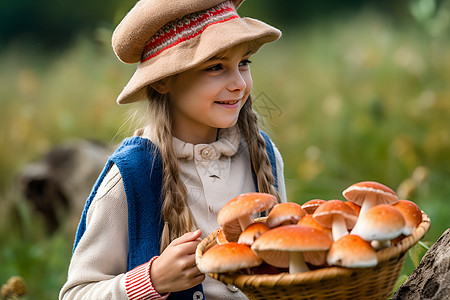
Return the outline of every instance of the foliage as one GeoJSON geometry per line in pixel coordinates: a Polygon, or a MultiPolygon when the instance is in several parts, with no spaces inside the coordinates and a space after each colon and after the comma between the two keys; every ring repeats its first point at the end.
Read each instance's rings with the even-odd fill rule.
{"type": "MultiPolygon", "coordinates": [[[[450,71],[448,27],[443,20],[437,27],[438,12],[418,23],[394,24],[390,19],[369,11],[352,17],[330,19],[287,30],[280,41],[265,48],[252,58],[255,108],[265,117],[273,137],[285,160],[285,175],[289,200],[302,203],[313,198],[342,199],[341,191],[354,182],[365,180],[377,180],[402,193],[404,197],[414,201],[431,217],[432,227],[425,240],[433,243],[449,225],[449,212],[444,208],[450,195],[450,162],[448,158],[450,139],[448,116],[450,112],[449,89],[450,71]]],[[[96,40],[81,38],[64,52],[36,52],[12,45],[2,51],[0,75],[1,139],[5,145],[0,150],[0,284],[15,274],[24,277],[30,292],[26,299],[55,299],[65,279],[71,252],[72,238],[58,232],[50,238],[45,237],[42,220],[31,212],[20,193],[15,176],[23,166],[53,146],[70,137],[82,137],[100,140],[112,145],[132,131],[121,126],[135,106],[119,107],[113,102],[135,68],[118,63],[109,46],[110,29],[96,30],[96,40]]],[[[405,276],[411,272],[422,255],[413,248],[412,256],[402,272],[405,276]]]]}
{"type": "MultiPolygon", "coordinates": [[[[66,46],[74,37],[81,32],[89,34],[93,33],[98,26],[105,26],[112,27],[116,26],[129,9],[138,1],[134,0],[67,0],[63,1],[55,0],[36,1],[30,0],[0,0],[0,46],[20,37],[33,40],[42,47],[66,46]]],[[[394,2],[387,0],[344,0],[340,1],[324,0],[314,2],[304,1],[284,0],[283,5],[276,1],[266,0],[257,1],[246,1],[241,5],[240,13],[245,16],[256,16],[283,29],[314,20],[325,19],[342,12],[350,12],[354,13],[366,7],[376,9],[397,19],[411,17],[407,4],[415,0],[398,0],[394,2]]],[[[423,8],[427,9],[431,5],[438,6],[442,0],[430,0],[418,4],[416,10],[420,15],[423,8]]]]}

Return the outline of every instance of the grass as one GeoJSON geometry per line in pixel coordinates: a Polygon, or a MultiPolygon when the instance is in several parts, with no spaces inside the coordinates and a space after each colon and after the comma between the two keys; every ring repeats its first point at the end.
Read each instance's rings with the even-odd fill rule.
{"type": "MultiPolygon", "coordinates": [[[[450,58],[447,54],[450,44],[449,37],[431,32],[421,24],[396,24],[380,15],[366,12],[356,16],[328,20],[285,31],[282,40],[265,48],[252,59],[255,107],[266,119],[273,137],[285,160],[285,175],[289,200],[301,203],[313,198],[342,199],[341,191],[354,182],[365,180],[379,181],[398,191],[404,197],[414,201],[431,217],[432,226],[424,241],[432,245],[449,225],[450,214],[446,208],[450,192],[450,162],[447,157],[450,146],[449,116],[450,112],[450,58]]],[[[15,175],[25,165],[53,146],[71,137],[84,137],[114,143],[131,132],[121,126],[132,108],[117,106],[114,101],[135,68],[119,63],[110,50],[107,30],[99,30],[99,41],[78,39],[69,50],[59,53],[37,53],[11,44],[0,56],[0,84],[1,126],[0,137],[4,145],[0,150],[0,283],[4,283],[10,276],[19,275],[25,278],[30,291],[26,299],[54,299],[65,280],[71,252],[72,238],[60,232],[47,239],[44,232],[42,220],[31,212],[20,193],[15,175]]],[[[424,251],[416,248],[402,271],[401,281],[413,270],[424,251]]]]}

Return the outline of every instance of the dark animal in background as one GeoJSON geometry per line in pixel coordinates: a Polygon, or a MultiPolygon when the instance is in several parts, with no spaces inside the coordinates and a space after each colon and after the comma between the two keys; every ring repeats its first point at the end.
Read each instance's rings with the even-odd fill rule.
{"type": "Polygon", "coordinates": [[[20,174],[20,178],[22,185],[24,195],[36,212],[40,213],[44,219],[48,233],[51,234],[62,228],[67,234],[74,234],[86,200],[94,183],[105,164],[110,153],[105,145],[94,141],[79,139],[73,139],[66,142],[59,146],[52,149],[42,157],[39,161],[30,164],[25,167],[20,174]]]}

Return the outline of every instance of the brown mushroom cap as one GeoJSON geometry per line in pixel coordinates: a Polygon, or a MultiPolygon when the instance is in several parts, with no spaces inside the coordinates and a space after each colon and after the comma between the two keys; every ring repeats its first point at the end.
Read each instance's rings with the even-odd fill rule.
{"type": "Polygon", "coordinates": [[[253,243],[252,248],[264,261],[276,267],[285,268],[289,267],[290,263],[290,252],[298,252],[313,251],[328,250],[330,247],[332,242],[328,235],[321,231],[314,228],[296,225],[286,225],[272,229],[262,235],[253,243]]]}
{"type": "Polygon", "coordinates": [[[371,197],[376,197],[377,204],[393,204],[397,202],[398,198],[395,192],[387,186],[377,182],[371,181],[365,181],[357,183],[350,186],[342,192],[343,196],[348,200],[362,206],[366,198],[371,197]]]}
{"type": "Polygon", "coordinates": [[[332,227],[334,217],[337,215],[344,217],[347,228],[350,229],[353,227],[357,220],[357,216],[354,210],[347,205],[346,205],[344,201],[338,200],[329,200],[324,203],[317,208],[313,215],[316,222],[328,228],[332,227]]]}
{"type": "Polygon", "coordinates": [[[357,220],[357,216],[353,209],[346,205],[344,201],[338,200],[329,200],[318,207],[314,213],[313,216],[316,222],[328,228],[332,228],[333,239],[335,241],[344,235],[348,234],[348,229],[352,229],[357,220]]]}
{"type": "Polygon", "coordinates": [[[257,238],[258,238],[264,233],[270,230],[269,226],[265,223],[261,222],[257,222],[248,226],[240,235],[238,241],[238,243],[243,244],[249,246],[251,246],[257,238]]]}
{"type": "Polygon", "coordinates": [[[342,237],[333,243],[327,255],[327,263],[330,265],[335,265],[345,267],[353,268],[372,267],[377,265],[378,261],[375,249],[370,245],[370,243],[364,240],[360,236],[350,234],[342,237]]]}
{"type": "Polygon", "coordinates": [[[345,204],[350,207],[354,210],[357,216],[359,216],[361,208],[361,206],[356,204],[356,203],[349,201],[345,201],[345,204]]]}
{"type": "Polygon", "coordinates": [[[222,228],[220,228],[217,235],[216,240],[217,244],[221,245],[224,244],[229,243],[229,242],[226,238],[224,232],[222,228]]]}
{"type": "Polygon", "coordinates": [[[242,244],[234,243],[228,243],[221,245],[217,245],[211,248],[204,253],[197,265],[199,270],[204,273],[214,273],[233,272],[241,269],[254,267],[260,265],[262,261],[251,249],[250,247],[242,244]]]}
{"type": "MultiPolygon", "coordinates": [[[[312,214],[307,214],[309,215],[305,215],[302,219],[298,220],[300,221],[296,224],[302,226],[310,227],[314,228],[323,232],[332,240],[333,238],[331,229],[323,226],[316,222],[314,219],[312,214]]],[[[304,257],[305,261],[313,265],[320,266],[325,265],[326,263],[326,256],[327,252],[325,251],[316,251],[312,252],[306,252],[304,253],[304,257]]]]}
{"type": "Polygon", "coordinates": [[[392,240],[402,234],[405,225],[405,221],[400,211],[391,205],[383,204],[372,207],[368,210],[363,219],[361,219],[358,228],[354,228],[351,233],[352,234],[358,235],[367,241],[377,240],[382,241],[392,240]]]}
{"type": "Polygon", "coordinates": [[[322,204],[326,202],[325,200],[321,199],[312,199],[306,202],[301,206],[304,211],[308,214],[313,214],[316,209],[322,204]]]}
{"type": "Polygon", "coordinates": [[[399,200],[396,204],[392,205],[396,208],[401,212],[405,220],[405,226],[403,234],[407,236],[411,234],[412,234],[417,227],[422,221],[422,212],[420,208],[413,202],[409,200],[399,200]]]}
{"type": "Polygon", "coordinates": [[[328,235],[331,240],[332,238],[332,236],[331,229],[321,225],[314,220],[313,215],[309,214],[300,219],[299,222],[296,224],[299,225],[309,227],[311,227],[319,230],[322,231],[328,235]]]}
{"type": "Polygon", "coordinates": [[[302,217],[306,215],[306,212],[302,208],[300,204],[293,202],[283,202],[285,203],[280,203],[274,206],[270,212],[266,221],[267,225],[272,228],[277,226],[284,225],[296,224],[302,217]]]}
{"type": "Polygon", "coordinates": [[[270,194],[262,193],[244,193],[232,199],[220,209],[217,218],[217,222],[224,230],[226,238],[231,242],[236,242],[241,232],[249,225],[253,222],[252,215],[271,208],[278,203],[276,197],[270,194]]]}

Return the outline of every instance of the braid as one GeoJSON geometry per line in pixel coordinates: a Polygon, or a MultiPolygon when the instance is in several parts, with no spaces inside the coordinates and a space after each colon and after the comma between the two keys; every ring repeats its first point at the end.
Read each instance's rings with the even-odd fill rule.
{"type": "Polygon", "coordinates": [[[163,198],[162,213],[165,223],[161,243],[161,253],[172,240],[187,232],[195,230],[196,224],[187,203],[187,190],[185,185],[180,178],[180,170],[177,158],[173,147],[172,126],[172,116],[170,108],[170,103],[168,95],[160,94],[150,87],[148,88],[150,120],[154,124],[150,127],[155,131],[152,136],[157,144],[160,151],[163,168],[163,198]]]}
{"type": "Polygon", "coordinates": [[[258,118],[256,113],[252,108],[252,101],[250,95],[241,111],[238,122],[238,126],[242,135],[248,144],[251,162],[257,178],[258,191],[271,194],[277,197],[277,198],[280,203],[280,197],[274,185],[274,178],[269,158],[266,151],[264,139],[260,133],[258,126],[258,118]]]}
{"type": "MultiPolygon", "coordinates": [[[[192,213],[187,204],[187,190],[185,185],[180,178],[180,169],[173,146],[172,127],[172,117],[169,96],[165,94],[160,94],[149,86],[147,91],[149,100],[148,105],[148,109],[151,125],[144,130],[139,130],[135,133],[142,136],[145,130],[149,129],[153,132],[148,133],[160,150],[163,168],[163,194],[162,215],[165,223],[161,243],[161,252],[166,248],[171,241],[187,232],[195,230],[196,226],[192,213]]],[[[272,170],[265,146],[265,142],[259,131],[257,114],[253,111],[251,97],[249,97],[241,111],[238,122],[238,126],[241,133],[248,145],[251,162],[257,178],[258,191],[262,192],[272,194],[280,201],[279,195],[273,184],[274,178],[272,170]]]]}

